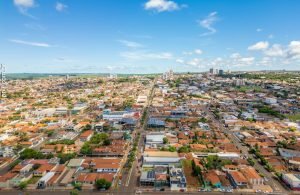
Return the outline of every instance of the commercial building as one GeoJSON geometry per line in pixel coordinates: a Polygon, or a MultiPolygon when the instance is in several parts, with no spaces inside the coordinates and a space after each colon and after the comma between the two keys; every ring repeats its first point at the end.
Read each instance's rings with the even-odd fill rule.
{"type": "Polygon", "coordinates": [[[177,168],[174,166],[170,168],[170,185],[171,191],[186,191],[187,189],[187,183],[186,178],[182,169],[183,168],[177,168]]]}
{"type": "Polygon", "coordinates": [[[288,173],[286,174],[282,174],[282,180],[293,190],[300,190],[300,174],[296,174],[288,173]]]}

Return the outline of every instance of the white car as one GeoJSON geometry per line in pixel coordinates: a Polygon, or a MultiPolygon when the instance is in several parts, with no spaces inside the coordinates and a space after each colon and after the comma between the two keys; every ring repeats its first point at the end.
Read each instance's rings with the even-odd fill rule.
{"type": "Polygon", "coordinates": [[[269,180],[265,177],[264,178],[264,179],[267,183],[269,180]]]}

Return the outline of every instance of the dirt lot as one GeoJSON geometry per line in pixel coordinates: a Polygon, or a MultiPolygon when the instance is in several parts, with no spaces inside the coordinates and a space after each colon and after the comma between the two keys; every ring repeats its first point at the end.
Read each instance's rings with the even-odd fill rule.
{"type": "Polygon", "coordinates": [[[201,187],[199,180],[197,177],[193,176],[193,172],[191,162],[191,160],[183,160],[183,167],[184,171],[187,181],[187,186],[189,190],[193,190],[193,192],[196,188],[196,190],[200,188],[198,187],[201,187]]]}

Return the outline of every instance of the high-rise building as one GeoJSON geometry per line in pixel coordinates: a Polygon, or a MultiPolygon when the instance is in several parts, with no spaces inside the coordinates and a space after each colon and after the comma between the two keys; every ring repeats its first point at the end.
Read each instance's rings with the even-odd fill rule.
{"type": "Polygon", "coordinates": [[[210,68],[209,73],[215,75],[219,74],[219,70],[214,68],[210,68]]]}
{"type": "Polygon", "coordinates": [[[174,78],[174,74],[172,69],[170,69],[170,71],[163,73],[162,78],[165,80],[173,80],[174,78]]]}
{"type": "Polygon", "coordinates": [[[219,71],[219,75],[223,75],[224,73],[224,72],[221,68],[219,71]]]}

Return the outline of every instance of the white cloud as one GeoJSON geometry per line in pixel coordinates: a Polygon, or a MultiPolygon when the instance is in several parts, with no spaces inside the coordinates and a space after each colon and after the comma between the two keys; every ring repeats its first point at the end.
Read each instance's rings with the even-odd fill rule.
{"type": "Polygon", "coordinates": [[[117,40],[125,46],[131,48],[138,48],[143,47],[143,45],[139,43],[131,41],[125,40],[117,40]]]}
{"type": "Polygon", "coordinates": [[[144,8],[147,10],[153,10],[158,12],[171,11],[179,10],[182,7],[184,7],[184,5],[179,5],[175,2],[170,0],[149,0],[149,1],[145,3],[144,8]]]}
{"type": "Polygon", "coordinates": [[[258,42],[255,44],[248,47],[248,50],[264,50],[268,48],[269,47],[269,43],[267,41],[263,42],[265,41],[262,41],[258,42]]]}
{"type": "Polygon", "coordinates": [[[300,41],[291,41],[289,45],[288,46],[287,53],[287,57],[290,58],[295,59],[299,59],[300,57],[300,41]]]}
{"type": "Polygon", "coordinates": [[[32,8],[36,6],[36,5],[34,0],[14,0],[14,2],[13,0],[14,4],[18,9],[20,13],[33,19],[37,19],[26,11],[30,8],[32,8]]]}
{"type": "Polygon", "coordinates": [[[208,30],[210,32],[202,33],[201,36],[213,35],[211,34],[213,34],[217,32],[217,31],[213,26],[218,19],[217,14],[217,12],[214,12],[210,13],[207,17],[200,21],[198,21],[199,25],[204,28],[208,30]]]}
{"type": "Polygon", "coordinates": [[[254,61],[255,63],[255,58],[250,56],[246,57],[244,57],[238,53],[234,53],[229,56],[229,60],[228,60],[223,63],[228,65],[226,66],[241,67],[253,65],[254,61]]]}
{"type": "Polygon", "coordinates": [[[215,67],[221,67],[223,65],[224,61],[221,57],[217,57],[217,58],[213,60],[210,62],[210,66],[215,67]]]}
{"type": "Polygon", "coordinates": [[[120,54],[121,56],[130,60],[139,60],[156,59],[163,59],[168,60],[173,58],[173,54],[169,52],[154,53],[150,52],[140,51],[131,51],[129,52],[121,52],[120,54]]]}
{"type": "Polygon", "coordinates": [[[55,9],[60,12],[64,11],[68,6],[60,2],[57,2],[55,6],[55,9]]]}
{"type": "Polygon", "coordinates": [[[285,53],[281,45],[277,44],[273,44],[270,48],[264,51],[264,54],[267,56],[277,57],[284,56],[285,54],[285,53]]]}
{"type": "Polygon", "coordinates": [[[256,30],[257,32],[261,32],[263,30],[261,28],[257,28],[256,30]]]}
{"type": "Polygon", "coordinates": [[[34,0],[14,0],[14,4],[18,7],[26,8],[30,8],[34,7],[35,3],[34,0]]]}
{"type": "Polygon", "coordinates": [[[176,59],[176,62],[182,64],[184,64],[184,60],[182,59],[176,59]]]}
{"type": "Polygon", "coordinates": [[[196,49],[195,48],[194,53],[199,55],[203,53],[204,52],[200,49],[196,49]]]}
{"type": "Polygon", "coordinates": [[[46,43],[36,42],[23,41],[23,40],[12,39],[10,40],[9,41],[14,43],[26,45],[40,47],[52,47],[52,46],[46,43]]]}
{"type": "Polygon", "coordinates": [[[235,59],[240,58],[242,56],[238,53],[232,53],[230,56],[230,58],[235,59]]]}
{"type": "Polygon", "coordinates": [[[198,58],[193,58],[193,59],[185,63],[188,65],[195,66],[199,66],[202,64],[200,64],[202,60],[198,58]]]}
{"type": "Polygon", "coordinates": [[[258,65],[269,66],[273,65],[272,64],[272,59],[269,57],[264,57],[259,61],[257,63],[258,65]]]}
{"type": "Polygon", "coordinates": [[[254,62],[255,58],[253,57],[242,57],[244,58],[240,58],[240,62],[242,62],[248,65],[252,64],[254,62]]]}
{"type": "Polygon", "coordinates": [[[250,50],[260,50],[264,56],[265,57],[272,57],[272,60],[275,60],[277,63],[290,64],[296,60],[300,60],[300,41],[291,41],[288,46],[283,46],[279,44],[274,44],[269,47],[269,43],[267,42],[259,42],[253,45],[248,48],[250,50]]]}
{"type": "Polygon", "coordinates": [[[160,53],[150,53],[146,54],[146,58],[147,57],[155,59],[172,59],[173,57],[172,53],[168,52],[164,52],[160,53]]]}
{"type": "Polygon", "coordinates": [[[181,53],[184,55],[191,55],[195,54],[199,55],[203,53],[204,52],[200,49],[196,49],[193,51],[185,51],[181,53]]]}

